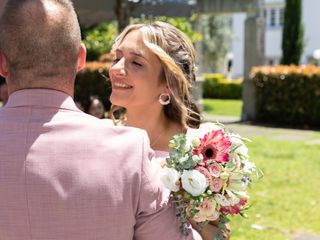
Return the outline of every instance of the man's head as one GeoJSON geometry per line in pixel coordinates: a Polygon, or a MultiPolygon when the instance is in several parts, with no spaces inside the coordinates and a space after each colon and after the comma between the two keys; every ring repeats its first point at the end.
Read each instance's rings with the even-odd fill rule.
{"type": "Polygon", "coordinates": [[[79,24],[72,4],[70,0],[8,0],[0,17],[0,74],[7,78],[9,93],[24,88],[50,88],[64,91],[71,94],[70,87],[73,88],[74,79],[77,71],[81,69],[85,62],[85,49],[81,43],[81,37],[79,24]]]}

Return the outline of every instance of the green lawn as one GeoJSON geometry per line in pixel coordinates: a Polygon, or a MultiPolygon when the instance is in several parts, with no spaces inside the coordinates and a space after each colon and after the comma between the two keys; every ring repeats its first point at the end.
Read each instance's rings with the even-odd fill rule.
{"type": "MultiPolygon", "coordinates": [[[[251,160],[264,171],[264,176],[260,181],[254,184],[250,190],[251,202],[252,206],[247,213],[250,218],[246,219],[239,217],[232,218],[232,240],[290,240],[296,232],[303,231],[320,234],[320,145],[308,145],[304,142],[284,141],[277,141],[262,137],[252,138],[253,142],[248,144],[251,154],[251,160]],[[261,226],[262,230],[257,230],[252,227],[252,223],[261,226]]],[[[315,133],[315,138],[320,139],[320,134],[315,133]]]]}
{"type": "Polygon", "coordinates": [[[241,114],[242,104],[242,100],[231,100],[211,99],[204,99],[203,103],[205,112],[210,115],[214,115],[233,116],[240,116],[241,114]]]}

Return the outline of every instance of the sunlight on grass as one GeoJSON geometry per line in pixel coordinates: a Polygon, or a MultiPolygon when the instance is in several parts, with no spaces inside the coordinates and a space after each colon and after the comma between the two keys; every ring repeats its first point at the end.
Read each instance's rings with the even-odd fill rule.
{"type": "Polygon", "coordinates": [[[254,138],[252,143],[248,143],[251,159],[259,168],[263,170],[265,176],[259,181],[254,184],[250,191],[252,207],[247,212],[249,219],[244,219],[237,217],[232,219],[232,239],[239,240],[270,240],[286,240],[292,239],[292,235],[301,230],[320,234],[320,204],[319,206],[320,192],[319,184],[320,182],[320,145],[308,145],[303,142],[275,141],[260,137],[254,138]],[[252,224],[262,228],[261,230],[252,229],[252,224]]]}
{"type": "Polygon", "coordinates": [[[242,100],[231,100],[211,99],[204,99],[203,104],[204,102],[204,110],[207,114],[212,115],[234,116],[239,116],[240,118],[242,106],[242,100]]]}

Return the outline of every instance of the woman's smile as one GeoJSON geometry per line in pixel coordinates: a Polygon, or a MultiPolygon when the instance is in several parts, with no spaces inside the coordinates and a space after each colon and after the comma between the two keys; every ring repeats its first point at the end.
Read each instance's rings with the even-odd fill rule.
{"type": "Polygon", "coordinates": [[[118,89],[116,90],[125,90],[132,89],[133,87],[133,86],[126,84],[127,83],[116,81],[118,82],[112,82],[112,89],[114,90],[118,89]]]}

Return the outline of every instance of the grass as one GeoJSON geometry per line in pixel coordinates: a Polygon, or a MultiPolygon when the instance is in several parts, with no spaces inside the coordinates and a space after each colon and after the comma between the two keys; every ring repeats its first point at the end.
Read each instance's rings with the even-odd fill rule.
{"type": "MultiPolygon", "coordinates": [[[[296,232],[303,231],[320,234],[320,207],[319,203],[320,195],[320,145],[308,145],[302,141],[295,142],[291,141],[278,141],[269,139],[265,137],[252,138],[253,142],[248,144],[250,151],[251,160],[264,172],[265,176],[259,181],[254,184],[250,190],[251,202],[252,206],[247,213],[249,217],[247,220],[240,217],[235,217],[231,219],[232,235],[231,239],[238,240],[290,240],[296,232]],[[262,230],[257,230],[252,227],[252,223],[261,226],[262,230]]],[[[316,134],[316,138],[320,139],[320,134],[316,134]]]]}
{"type": "MultiPolygon", "coordinates": [[[[252,142],[248,144],[251,159],[264,173],[264,177],[259,181],[253,184],[249,191],[251,208],[247,212],[248,218],[244,219],[240,217],[231,218],[232,240],[291,240],[295,234],[301,231],[320,234],[320,145],[311,145],[306,143],[311,140],[316,139],[320,139],[320,132],[315,132],[306,138],[299,138],[299,132],[291,138],[284,135],[289,134],[278,130],[266,129],[265,134],[251,132],[251,138],[252,142]]],[[[211,115],[240,116],[242,105],[242,100],[230,100],[204,99],[204,109],[206,113],[211,115]]]]}
{"type": "Polygon", "coordinates": [[[241,114],[242,104],[242,100],[232,100],[212,99],[204,99],[203,106],[204,106],[204,110],[207,114],[212,115],[235,116],[240,116],[241,114]]]}

